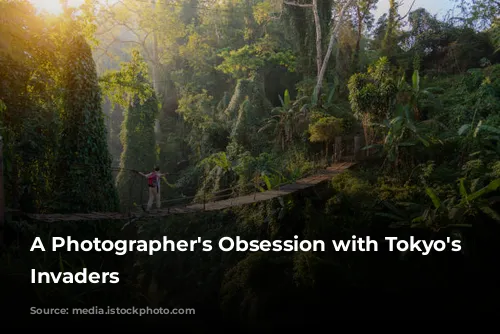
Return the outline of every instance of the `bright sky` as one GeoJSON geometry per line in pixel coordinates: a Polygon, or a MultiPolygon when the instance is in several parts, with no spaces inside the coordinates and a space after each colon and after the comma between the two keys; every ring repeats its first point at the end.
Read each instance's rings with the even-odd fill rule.
{"type": "MultiPolygon", "coordinates": [[[[449,10],[454,8],[456,3],[455,0],[416,0],[412,9],[424,8],[432,14],[438,14],[439,17],[446,15],[449,10]]],[[[60,0],[30,0],[39,10],[43,10],[53,14],[60,14],[62,10],[60,0]]],[[[389,0],[379,0],[375,16],[378,18],[383,14],[388,12],[389,4],[389,0]]],[[[413,0],[400,0],[404,2],[400,9],[400,14],[404,15],[408,10],[413,0]]],[[[76,7],[83,3],[83,0],[69,0],[68,3],[70,7],[76,7]]]]}
{"type": "MultiPolygon", "coordinates": [[[[62,11],[62,7],[60,1],[61,0],[30,0],[30,1],[38,10],[42,11],[46,11],[51,14],[55,14],[56,15],[61,13],[62,11]]],[[[83,3],[85,1],[81,0],[69,0],[68,3],[69,7],[77,7],[83,3]]]]}
{"type": "MultiPolygon", "coordinates": [[[[457,2],[453,0],[416,0],[412,8],[414,10],[419,8],[423,8],[432,14],[438,14],[438,17],[442,18],[448,11],[453,9],[457,2]]],[[[375,17],[377,18],[384,14],[388,12],[389,6],[389,0],[379,0],[377,6],[375,17]]],[[[401,15],[405,15],[408,11],[413,1],[414,0],[402,0],[404,4],[400,7],[399,12],[401,15]]]]}

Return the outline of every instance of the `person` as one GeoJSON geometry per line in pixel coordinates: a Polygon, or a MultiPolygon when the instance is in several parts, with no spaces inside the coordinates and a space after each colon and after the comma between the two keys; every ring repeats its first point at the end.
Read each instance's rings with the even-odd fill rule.
{"type": "Polygon", "coordinates": [[[154,201],[156,200],[156,204],[158,211],[161,207],[160,196],[160,177],[167,175],[169,173],[160,173],[160,168],[156,166],[153,171],[147,174],[139,172],[139,174],[147,178],[148,180],[149,194],[149,198],[147,206],[146,213],[150,211],[154,201]]]}

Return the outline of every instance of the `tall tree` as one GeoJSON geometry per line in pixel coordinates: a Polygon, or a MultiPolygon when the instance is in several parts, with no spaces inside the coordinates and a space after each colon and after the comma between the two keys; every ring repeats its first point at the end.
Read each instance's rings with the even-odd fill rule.
{"type": "Polygon", "coordinates": [[[5,105],[0,110],[0,132],[4,141],[4,153],[6,206],[17,209],[24,191],[30,188],[37,189],[36,203],[40,206],[46,206],[48,198],[52,197],[51,183],[53,174],[52,166],[54,150],[57,146],[57,118],[54,112],[58,108],[59,99],[52,98],[60,92],[58,77],[60,65],[58,61],[59,50],[56,44],[59,24],[55,22],[48,22],[41,16],[36,14],[36,10],[29,2],[13,1],[0,1],[0,11],[6,19],[0,20],[0,105],[5,105]]]}
{"type": "Polygon", "coordinates": [[[382,43],[382,51],[384,56],[390,57],[393,51],[393,49],[396,38],[398,12],[399,4],[394,0],[389,0],[389,11],[387,25],[383,42],[382,43]]]}
{"type": "Polygon", "coordinates": [[[460,8],[465,18],[465,23],[472,25],[480,29],[486,29],[490,27],[494,22],[498,22],[500,19],[500,0],[456,0],[459,4],[459,8],[460,8]]]}
{"type": "Polygon", "coordinates": [[[158,102],[152,85],[147,74],[148,67],[138,50],[133,50],[131,62],[123,63],[120,70],[106,73],[102,78],[103,87],[109,95],[112,102],[120,104],[126,111],[120,134],[123,149],[120,159],[120,170],[116,182],[122,209],[127,209],[134,203],[138,204],[141,199],[141,182],[131,170],[147,171],[152,169],[157,161],[156,152],[155,133],[154,129],[156,117],[158,113],[158,102]]]}
{"type": "Polygon", "coordinates": [[[355,46],[353,64],[356,69],[359,69],[360,56],[361,50],[361,42],[363,34],[365,28],[370,28],[373,23],[374,18],[372,12],[375,8],[378,0],[361,0],[356,2],[354,7],[355,13],[356,37],[356,42],[355,46]]]}
{"type": "Polygon", "coordinates": [[[292,1],[283,1],[287,5],[299,7],[312,8],[314,16],[314,21],[316,32],[316,57],[317,77],[315,89],[313,95],[313,100],[315,104],[318,101],[323,83],[323,81],[336,38],[339,30],[342,25],[347,9],[357,1],[355,0],[346,0],[340,8],[340,10],[336,16],[336,20],[330,20],[333,22],[330,26],[330,38],[326,52],[323,56],[322,47],[322,40],[321,23],[319,19],[318,8],[318,2],[315,0],[308,4],[303,4],[292,1]]]}
{"type": "Polygon", "coordinates": [[[154,131],[155,119],[158,109],[155,93],[142,104],[139,97],[135,96],[128,109],[125,115],[125,119],[122,127],[121,138],[124,149],[121,156],[120,165],[121,169],[117,177],[116,185],[120,196],[120,201],[122,209],[133,203],[139,204],[143,187],[136,177],[130,170],[148,171],[152,169],[156,162],[155,145],[155,135],[154,131]]]}
{"type": "Polygon", "coordinates": [[[98,83],[95,64],[92,55],[90,47],[83,36],[77,35],[68,39],[63,78],[63,85],[65,92],[63,97],[62,128],[57,161],[57,198],[61,205],[60,210],[70,210],[74,212],[97,211],[115,211],[117,207],[117,196],[111,171],[111,159],[107,145],[107,138],[104,117],[101,107],[101,95],[98,83]]]}
{"type": "Polygon", "coordinates": [[[327,65],[330,58],[337,35],[338,32],[343,23],[346,10],[354,3],[357,1],[355,0],[347,0],[343,5],[340,10],[338,14],[336,22],[334,25],[332,23],[330,34],[330,38],[327,50],[322,62],[322,65],[319,73],[318,74],[315,88],[313,98],[313,102],[319,101],[319,95],[322,87],[327,65]]]}

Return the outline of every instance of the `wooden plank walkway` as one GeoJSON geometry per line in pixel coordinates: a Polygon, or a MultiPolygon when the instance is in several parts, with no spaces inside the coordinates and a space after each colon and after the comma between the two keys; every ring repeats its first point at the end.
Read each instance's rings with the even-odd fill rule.
{"type": "Polygon", "coordinates": [[[295,183],[282,186],[278,190],[273,190],[217,201],[197,204],[179,205],[161,209],[148,214],[142,213],[131,213],[103,212],[81,213],[55,214],[26,214],[24,215],[36,221],[51,222],[74,221],[114,220],[126,220],[143,217],[162,217],[174,214],[181,214],[204,211],[215,211],[260,202],[290,194],[300,190],[312,187],[331,179],[333,175],[341,173],[355,164],[355,162],[342,162],[334,165],[312,176],[301,179],[295,183]]]}

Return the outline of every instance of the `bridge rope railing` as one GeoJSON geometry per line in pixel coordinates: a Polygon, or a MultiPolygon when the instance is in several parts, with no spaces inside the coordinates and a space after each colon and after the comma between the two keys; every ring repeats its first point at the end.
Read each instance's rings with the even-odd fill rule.
{"type": "MultiPolygon", "coordinates": [[[[284,181],[269,187],[267,187],[261,175],[256,175],[252,181],[244,184],[239,184],[223,189],[219,189],[215,191],[208,191],[204,188],[200,192],[200,179],[202,184],[207,180],[206,175],[199,179],[195,195],[189,196],[182,196],[175,198],[171,198],[161,201],[161,208],[170,208],[176,206],[182,206],[186,207],[191,205],[202,204],[205,210],[206,204],[222,200],[231,199],[254,194],[254,200],[258,193],[265,191],[278,190],[283,186],[289,184],[294,183],[295,179],[284,179],[284,181]]],[[[324,170],[324,164],[322,169],[315,160],[313,166],[308,172],[296,176],[296,179],[301,178],[305,178],[318,173],[318,170],[324,170]]],[[[103,165],[92,164],[74,163],[71,168],[102,168],[103,165]]],[[[115,172],[127,171],[133,173],[138,174],[139,171],[121,167],[112,166],[107,168],[115,172]]],[[[130,183],[129,194],[129,198],[133,198],[132,194],[137,191],[135,186],[137,180],[133,179],[130,183]]],[[[126,213],[131,214],[133,209],[139,208],[137,204],[135,202],[128,204],[128,208],[123,208],[126,213]]],[[[140,206],[143,207],[147,204],[143,200],[144,188],[141,187],[141,196],[140,206]]],[[[179,175],[179,173],[169,173],[166,175],[179,175]]],[[[11,211],[18,211],[16,210],[8,210],[11,211]]]]}
{"type": "MultiPolygon", "coordinates": [[[[263,188],[259,182],[249,182],[245,184],[240,184],[215,191],[209,191],[203,190],[201,195],[197,194],[192,196],[182,196],[177,198],[164,200],[161,201],[162,207],[170,207],[178,205],[188,206],[197,204],[201,204],[205,205],[211,203],[222,200],[232,199],[252,194],[256,197],[257,193],[267,191],[279,189],[281,186],[293,183],[293,180],[288,180],[274,185],[270,188],[263,188]]],[[[310,175],[300,175],[306,177],[310,175]]],[[[307,173],[311,175],[315,173],[307,173]]]]}
{"type": "MultiPolygon", "coordinates": [[[[177,205],[182,201],[188,201],[182,204],[188,206],[196,204],[203,204],[204,207],[207,204],[223,200],[233,199],[253,194],[255,199],[258,193],[275,190],[279,190],[282,186],[288,185],[294,182],[296,180],[284,180],[284,181],[269,187],[264,188],[260,181],[261,181],[261,177],[256,177],[253,182],[251,182],[244,184],[240,184],[220,190],[208,192],[203,191],[203,195],[185,196],[173,199],[161,201],[162,207],[165,203],[168,208],[177,205]]],[[[300,178],[306,178],[310,176],[318,174],[319,167],[318,169],[317,167],[310,170],[306,173],[300,175],[300,178]]]]}
{"type": "MultiPolygon", "coordinates": [[[[292,179],[286,180],[269,188],[263,184],[262,183],[263,180],[260,175],[257,175],[252,182],[249,182],[245,184],[237,184],[233,186],[215,191],[207,191],[204,187],[201,195],[199,194],[200,184],[204,184],[208,177],[203,176],[201,182],[198,178],[198,184],[196,188],[197,194],[190,196],[183,196],[171,199],[161,200],[161,207],[166,208],[174,206],[182,206],[186,207],[190,205],[203,204],[203,206],[216,201],[245,196],[250,194],[254,194],[254,199],[258,193],[264,191],[269,191],[279,189],[280,187],[294,182],[296,180],[292,179]],[[264,185],[267,189],[263,189],[264,185]]],[[[141,188],[141,200],[139,205],[133,201],[129,203],[125,211],[129,213],[134,209],[141,207],[143,208],[148,204],[143,201],[144,190],[141,188]]],[[[317,174],[318,170],[323,169],[318,167],[319,163],[314,160],[313,167],[309,171],[298,176],[300,178],[302,178],[317,174]]],[[[137,170],[120,167],[110,167],[114,171],[128,171],[134,173],[138,173],[137,170]]],[[[76,164],[73,166],[87,167],[94,166],[87,164],[76,164]]],[[[135,191],[132,183],[131,187],[130,187],[129,198],[132,198],[131,194],[135,191]]],[[[167,175],[178,175],[178,173],[167,173],[167,175]]]]}

